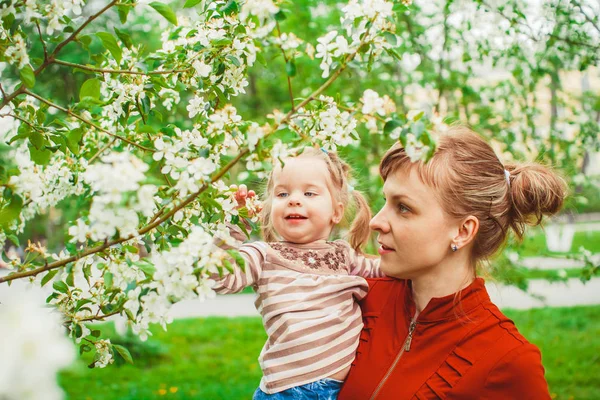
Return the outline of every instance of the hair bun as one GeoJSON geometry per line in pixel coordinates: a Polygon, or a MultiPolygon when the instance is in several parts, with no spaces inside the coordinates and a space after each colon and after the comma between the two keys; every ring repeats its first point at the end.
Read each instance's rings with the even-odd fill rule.
{"type": "MultiPolygon", "coordinates": [[[[524,224],[537,225],[541,222],[544,215],[552,215],[558,212],[562,207],[567,191],[565,181],[556,173],[547,167],[536,163],[525,163],[521,164],[508,164],[504,167],[510,172],[510,196],[513,207],[515,223],[520,225],[524,224]]],[[[515,232],[519,232],[516,228],[515,232]]]]}

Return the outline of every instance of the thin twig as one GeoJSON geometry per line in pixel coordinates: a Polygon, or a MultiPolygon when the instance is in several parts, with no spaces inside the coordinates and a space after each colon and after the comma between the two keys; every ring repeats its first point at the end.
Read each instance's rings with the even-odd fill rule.
{"type": "Polygon", "coordinates": [[[44,60],[48,60],[48,56],[47,47],[42,35],[41,29],[38,21],[36,21],[36,25],[40,40],[41,44],[42,43],[44,55],[44,60]]]}
{"type": "Polygon", "coordinates": [[[110,141],[88,160],[88,165],[92,163],[95,159],[99,157],[101,153],[102,153],[108,148],[112,145],[113,145],[117,138],[114,138],[110,141]]]}
{"type": "Polygon", "coordinates": [[[118,314],[123,310],[119,310],[108,313],[108,314],[85,317],[78,320],[81,322],[93,321],[96,320],[103,321],[104,319],[114,315],[118,314]]]}
{"type": "MultiPolygon", "coordinates": [[[[289,61],[281,43],[281,32],[280,27],[278,21],[276,21],[276,26],[278,34],[279,40],[280,41],[278,46],[280,49],[282,53],[286,66],[286,68],[289,61]]],[[[292,89],[291,78],[288,74],[286,69],[286,75],[287,77],[289,96],[290,94],[291,108],[293,112],[295,109],[294,102],[294,98],[292,89]]]]}
{"type": "Polygon", "coordinates": [[[24,89],[23,93],[35,98],[42,102],[67,114],[97,129],[111,136],[119,139],[129,144],[139,148],[145,151],[155,152],[155,150],[145,147],[134,142],[122,136],[113,133],[86,119],[77,114],[46,99],[32,92],[27,89],[24,89]]]}
{"type": "Polygon", "coordinates": [[[0,114],[0,117],[11,117],[21,121],[29,126],[39,132],[44,132],[40,128],[35,126],[30,122],[23,118],[15,114],[9,113],[5,114],[0,114]]]}
{"type": "Polygon", "coordinates": [[[68,62],[63,60],[55,59],[54,63],[61,65],[93,72],[115,74],[121,74],[142,75],[146,76],[157,75],[171,74],[176,73],[181,73],[189,71],[192,67],[184,68],[186,69],[163,70],[149,71],[149,72],[126,70],[118,70],[98,68],[85,65],[68,62]]]}

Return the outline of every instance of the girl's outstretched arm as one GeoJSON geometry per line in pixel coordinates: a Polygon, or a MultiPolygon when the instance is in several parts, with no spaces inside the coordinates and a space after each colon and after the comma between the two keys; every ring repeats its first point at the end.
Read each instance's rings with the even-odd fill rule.
{"type": "Polygon", "coordinates": [[[374,278],[385,277],[385,275],[381,272],[380,267],[380,257],[378,257],[357,252],[349,246],[350,268],[350,274],[352,275],[361,276],[365,278],[374,278]]]}

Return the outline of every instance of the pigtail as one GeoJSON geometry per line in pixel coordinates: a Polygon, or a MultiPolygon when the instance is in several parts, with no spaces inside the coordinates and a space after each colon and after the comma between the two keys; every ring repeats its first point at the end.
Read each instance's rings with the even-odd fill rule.
{"type": "Polygon", "coordinates": [[[359,253],[362,253],[361,247],[366,243],[369,237],[370,233],[369,223],[372,217],[370,208],[365,198],[362,193],[354,189],[351,193],[354,199],[356,207],[355,216],[349,231],[349,242],[352,248],[359,253]]]}

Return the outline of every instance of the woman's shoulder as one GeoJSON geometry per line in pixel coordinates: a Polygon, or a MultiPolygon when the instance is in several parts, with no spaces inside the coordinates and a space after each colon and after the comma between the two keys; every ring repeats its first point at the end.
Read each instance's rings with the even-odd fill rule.
{"type": "Polygon", "coordinates": [[[366,278],[368,286],[368,294],[360,303],[363,312],[370,312],[379,311],[392,299],[403,299],[408,287],[408,281],[406,280],[384,277],[381,278],[366,278]]]}

